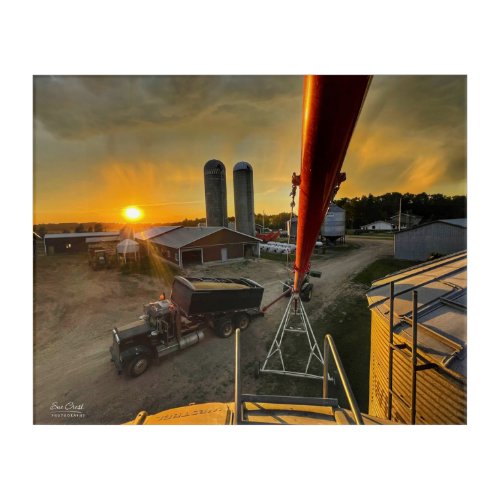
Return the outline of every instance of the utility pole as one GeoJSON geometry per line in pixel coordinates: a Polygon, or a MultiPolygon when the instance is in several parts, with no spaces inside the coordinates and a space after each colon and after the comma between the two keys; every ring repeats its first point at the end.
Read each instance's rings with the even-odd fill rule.
{"type": "Polygon", "coordinates": [[[399,212],[399,216],[398,227],[398,231],[402,230],[401,229],[401,214],[402,200],[402,196],[400,197],[399,212]]]}

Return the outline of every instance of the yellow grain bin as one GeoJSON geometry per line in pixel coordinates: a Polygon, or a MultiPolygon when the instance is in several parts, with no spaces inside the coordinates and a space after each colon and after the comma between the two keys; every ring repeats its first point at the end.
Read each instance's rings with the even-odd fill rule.
{"type": "Polygon", "coordinates": [[[431,424],[466,424],[467,336],[466,322],[467,314],[466,302],[467,294],[467,253],[464,251],[418,265],[375,281],[367,294],[371,315],[371,337],[369,414],[402,423],[431,424]],[[393,334],[391,340],[390,329],[391,302],[393,303],[393,334]],[[415,335],[417,348],[413,357],[413,340],[415,335]],[[413,322],[414,307],[417,321],[413,322]]]}

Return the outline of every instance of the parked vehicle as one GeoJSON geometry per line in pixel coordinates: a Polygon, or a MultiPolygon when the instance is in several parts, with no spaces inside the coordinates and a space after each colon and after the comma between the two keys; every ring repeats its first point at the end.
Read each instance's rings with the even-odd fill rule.
{"type": "Polygon", "coordinates": [[[154,359],[158,360],[174,352],[194,345],[204,339],[203,328],[212,327],[218,336],[224,338],[230,337],[237,327],[244,331],[254,317],[263,315],[260,309],[264,288],[257,283],[247,278],[230,279],[226,278],[193,278],[175,277],[170,298],[161,297],[161,300],[144,305],[144,313],[139,320],[123,326],[113,328],[113,342],[110,348],[111,358],[120,374],[124,370],[132,377],[136,377],[145,372],[154,359]]]}
{"type": "Polygon", "coordinates": [[[102,269],[107,268],[109,269],[112,265],[114,260],[112,255],[106,249],[98,247],[90,247],[88,251],[88,262],[90,267],[94,270],[102,269]]]}

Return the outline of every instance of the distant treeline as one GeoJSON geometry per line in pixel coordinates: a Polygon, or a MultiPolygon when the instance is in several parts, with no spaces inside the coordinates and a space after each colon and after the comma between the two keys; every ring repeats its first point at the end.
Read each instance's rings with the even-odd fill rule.
{"type": "Polygon", "coordinates": [[[448,196],[440,194],[431,194],[423,193],[417,194],[392,192],[379,196],[371,195],[352,198],[342,198],[335,200],[335,203],[346,211],[346,227],[354,229],[378,220],[386,220],[399,213],[400,199],[402,212],[422,217],[422,223],[440,219],[466,218],[467,200],[465,195],[453,196],[448,196]]]}
{"type": "MultiPolygon", "coordinates": [[[[440,194],[434,194],[430,195],[425,193],[415,194],[408,193],[404,194],[395,192],[377,196],[370,195],[361,197],[336,199],[334,203],[346,210],[346,228],[356,229],[363,225],[379,220],[387,220],[399,212],[400,199],[403,213],[411,214],[422,217],[421,223],[439,219],[466,218],[466,196],[447,196],[440,194]]],[[[83,223],[68,223],[34,225],[33,230],[43,237],[47,233],[116,231],[124,227],[126,223],[101,223],[97,222],[83,223]]],[[[289,211],[273,215],[263,214],[255,214],[255,223],[273,229],[285,229],[290,216],[289,211]]],[[[205,218],[198,218],[179,221],[154,224],[134,224],[136,231],[157,225],[195,226],[205,223],[205,218]]],[[[234,221],[234,217],[227,217],[230,222],[234,221]]]]}

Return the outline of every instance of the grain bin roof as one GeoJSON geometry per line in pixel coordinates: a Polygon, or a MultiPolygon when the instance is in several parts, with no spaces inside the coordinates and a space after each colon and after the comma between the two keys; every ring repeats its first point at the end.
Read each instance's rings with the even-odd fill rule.
{"type": "Polygon", "coordinates": [[[118,244],[116,248],[119,253],[135,253],[139,251],[139,245],[136,241],[129,239],[124,239],[118,244]]]}
{"type": "Polygon", "coordinates": [[[410,268],[373,282],[367,296],[370,309],[374,310],[389,322],[390,283],[394,282],[395,297],[394,302],[395,320],[394,318],[395,333],[401,341],[411,346],[412,340],[412,291],[416,290],[418,294],[418,352],[431,362],[461,377],[466,377],[466,365],[467,337],[466,327],[467,309],[467,252],[463,251],[410,268]]]}
{"type": "Polygon", "coordinates": [[[182,226],[157,226],[145,230],[135,234],[135,239],[145,241],[143,240],[148,240],[156,237],[160,235],[179,228],[182,226]]]}
{"type": "Polygon", "coordinates": [[[223,230],[238,234],[245,237],[245,239],[251,239],[256,241],[254,242],[261,242],[258,239],[236,231],[223,227],[182,227],[174,231],[171,231],[151,239],[151,242],[173,248],[181,248],[187,245],[195,242],[207,236],[223,230]]]}
{"type": "Polygon", "coordinates": [[[118,236],[120,233],[117,231],[113,232],[92,232],[70,233],[45,234],[45,239],[69,238],[76,237],[91,237],[114,236],[118,236]]]}

